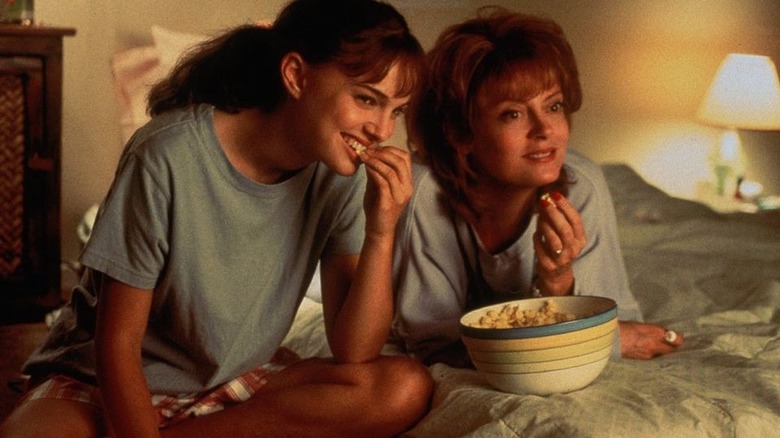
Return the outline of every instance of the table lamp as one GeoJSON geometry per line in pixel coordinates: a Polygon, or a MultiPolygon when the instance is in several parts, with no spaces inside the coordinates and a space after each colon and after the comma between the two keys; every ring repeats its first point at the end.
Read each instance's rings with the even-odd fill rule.
{"type": "Polygon", "coordinates": [[[732,175],[736,181],[735,193],[739,195],[739,182],[742,178],[741,145],[738,129],[759,130],[780,130],[780,83],[775,65],[769,57],[764,56],[732,53],[723,60],[711,85],[697,112],[698,119],[704,123],[725,128],[720,141],[719,149],[714,154],[714,169],[716,177],[718,194],[722,196],[726,193],[726,181],[732,175]]]}

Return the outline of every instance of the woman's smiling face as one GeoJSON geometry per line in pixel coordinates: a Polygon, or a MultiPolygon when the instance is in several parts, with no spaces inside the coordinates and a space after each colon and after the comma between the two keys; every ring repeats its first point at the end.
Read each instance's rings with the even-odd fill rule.
{"type": "Polygon", "coordinates": [[[410,96],[398,96],[400,76],[398,66],[393,66],[385,77],[379,83],[367,83],[346,75],[334,64],[325,64],[312,68],[307,76],[301,101],[301,111],[298,117],[302,125],[312,127],[301,140],[311,146],[316,159],[321,161],[337,173],[348,176],[355,172],[360,162],[356,149],[363,147],[373,147],[388,139],[393,133],[397,118],[402,115],[410,96]]]}
{"type": "Polygon", "coordinates": [[[500,91],[488,82],[478,90],[472,118],[472,140],[465,145],[471,154],[472,163],[479,174],[480,185],[490,185],[507,189],[525,189],[538,187],[555,182],[559,176],[564,160],[569,138],[569,124],[562,92],[557,84],[542,90],[528,99],[505,93],[505,86],[500,91]]]}

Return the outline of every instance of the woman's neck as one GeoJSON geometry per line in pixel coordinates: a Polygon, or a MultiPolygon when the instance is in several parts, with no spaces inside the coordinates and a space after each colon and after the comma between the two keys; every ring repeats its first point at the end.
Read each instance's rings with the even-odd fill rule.
{"type": "Polygon", "coordinates": [[[495,254],[504,250],[513,244],[527,228],[534,208],[536,196],[536,188],[531,188],[522,190],[511,190],[495,191],[481,190],[478,196],[472,196],[472,202],[480,213],[479,217],[472,225],[478,235],[483,246],[488,252],[495,254]]]}
{"type": "Polygon", "coordinates": [[[237,113],[229,113],[214,109],[214,121],[216,133],[222,147],[229,161],[241,174],[254,181],[264,184],[275,184],[290,178],[309,163],[297,154],[300,150],[292,146],[292,142],[286,136],[283,128],[284,124],[276,121],[275,113],[265,113],[256,109],[244,109],[237,113]]]}

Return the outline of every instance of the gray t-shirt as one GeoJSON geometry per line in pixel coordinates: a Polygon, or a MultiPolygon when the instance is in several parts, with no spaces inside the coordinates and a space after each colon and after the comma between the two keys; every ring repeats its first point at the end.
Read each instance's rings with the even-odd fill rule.
{"type": "Polygon", "coordinates": [[[91,282],[95,270],[135,287],[153,290],[153,302],[142,350],[145,375],[152,393],[187,393],[211,388],[269,361],[288,331],[320,257],[325,253],[358,254],[365,234],[362,201],[366,180],[362,167],[354,177],[339,176],[320,163],[312,164],[282,183],[271,185],[258,184],[241,175],[227,160],[214,131],[212,106],[202,105],[161,115],[139,130],[126,146],[113,183],[103,203],[89,241],[82,256],[82,263],[89,268],[69,307],[64,310],[45,345],[27,363],[28,372],[65,372],[86,380],[94,379],[94,347],[91,335],[98,289],[91,282]]]}
{"type": "MultiPolygon", "coordinates": [[[[482,246],[476,234],[467,223],[447,209],[442,199],[442,190],[428,167],[414,163],[414,194],[398,226],[394,264],[394,278],[397,295],[396,314],[393,325],[393,336],[407,351],[423,360],[457,342],[460,338],[458,322],[464,312],[480,303],[507,301],[531,296],[535,262],[532,237],[539,217],[535,212],[523,234],[508,248],[497,254],[490,254],[482,246]]],[[[621,320],[642,320],[639,306],[630,289],[619,244],[613,204],[601,170],[596,164],[574,151],[569,150],[565,162],[569,178],[573,180],[567,198],[579,212],[584,223],[588,243],[573,266],[575,275],[575,294],[607,296],[617,302],[621,320]]]]}

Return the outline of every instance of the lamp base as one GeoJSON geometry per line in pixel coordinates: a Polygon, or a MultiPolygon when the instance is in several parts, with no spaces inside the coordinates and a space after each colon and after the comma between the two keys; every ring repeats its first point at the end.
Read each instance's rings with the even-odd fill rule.
{"type": "Polygon", "coordinates": [[[715,176],[717,194],[721,196],[731,196],[738,192],[738,183],[737,178],[743,176],[744,173],[741,140],[738,132],[734,129],[727,129],[722,132],[717,150],[713,151],[712,159],[713,161],[713,169],[715,176]]]}
{"type": "Polygon", "coordinates": [[[711,181],[699,181],[696,186],[696,192],[693,200],[708,206],[713,210],[720,213],[732,213],[736,212],[753,213],[759,210],[757,203],[737,199],[732,196],[724,196],[718,193],[716,188],[711,181]]]}
{"type": "Polygon", "coordinates": [[[724,196],[726,192],[727,179],[732,172],[731,166],[724,164],[720,164],[714,166],[714,171],[716,178],[716,191],[719,196],[724,196]]]}

